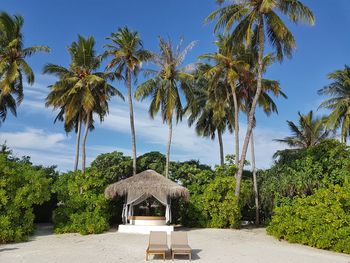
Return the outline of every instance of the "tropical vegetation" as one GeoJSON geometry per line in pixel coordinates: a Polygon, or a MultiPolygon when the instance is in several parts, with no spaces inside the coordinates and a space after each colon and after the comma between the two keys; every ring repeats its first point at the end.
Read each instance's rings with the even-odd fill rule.
{"type": "Polygon", "coordinates": [[[276,139],[276,141],[284,143],[291,147],[298,148],[309,148],[314,146],[318,144],[328,137],[329,137],[330,133],[330,129],[327,129],[325,117],[314,117],[313,111],[311,111],[304,115],[299,112],[298,114],[299,118],[298,125],[291,121],[287,121],[289,128],[292,133],[292,136],[289,136],[282,139],[276,139]]]}
{"type": "Polygon", "coordinates": [[[267,229],[268,233],[280,239],[284,239],[294,243],[299,243],[319,248],[332,250],[338,252],[346,253],[350,254],[350,226],[349,222],[350,218],[350,185],[348,183],[342,186],[338,185],[333,185],[325,189],[319,189],[312,195],[305,197],[300,197],[292,199],[287,198],[281,200],[275,209],[274,215],[268,228],[267,229]]]}
{"type": "Polygon", "coordinates": [[[2,11],[0,14],[0,121],[4,122],[9,111],[15,116],[17,115],[17,108],[23,100],[24,95],[23,90],[25,81],[30,85],[34,85],[35,78],[34,73],[27,61],[29,57],[39,52],[48,52],[50,51],[49,47],[42,45],[37,45],[29,47],[24,47],[23,38],[23,33],[24,17],[17,15],[12,16],[2,11]]]}
{"type": "Polygon", "coordinates": [[[12,152],[5,146],[2,146],[0,154],[0,244],[11,242],[17,242],[26,240],[29,234],[31,234],[34,230],[34,221],[35,217],[34,210],[34,205],[42,204],[50,199],[51,195],[50,185],[51,187],[52,178],[47,177],[45,171],[40,167],[35,167],[25,158],[20,159],[13,156],[12,152]]]}
{"type": "Polygon", "coordinates": [[[272,167],[263,171],[258,171],[258,178],[259,194],[262,214],[264,221],[268,220],[273,214],[275,205],[277,204],[279,198],[285,198],[303,197],[314,194],[317,189],[323,188],[327,188],[331,185],[343,185],[350,177],[350,164],[349,160],[350,156],[349,147],[333,139],[328,139],[313,147],[302,149],[289,149],[278,151],[275,155],[276,159],[272,167]]]}
{"type": "Polygon", "coordinates": [[[71,63],[69,68],[54,64],[46,64],[42,72],[58,77],[58,81],[49,86],[50,92],[46,98],[46,107],[52,106],[54,110],[59,110],[55,120],[64,121],[64,127],[66,132],[70,132],[74,129],[77,134],[76,141],[76,150],[74,170],[77,171],[79,156],[79,150],[82,122],[85,127],[82,140],[82,169],[85,173],[86,165],[86,143],[88,132],[94,128],[94,114],[96,114],[102,122],[107,113],[109,108],[108,102],[112,96],[116,95],[124,99],[123,95],[115,88],[109,84],[108,80],[111,78],[111,74],[103,72],[98,72],[101,62],[101,57],[96,54],[95,47],[95,41],[93,37],[85,38],[79,35],[77,41],[72,43],[68,50],[71,57],[71,63]]]}
{"type": "Polygon", "coordinates": [[[326,123],[328,128],[335,130],[340,129],[341,142],[345,143],[347,142],[347,138],[350,134],[350,73],[350,66],[345,65],[344,69],[338,70],[329,74],[328,78],[332,80],[332,83],[322,89],[318,90],[320,95],[330,96],[326,100],[321,103],[320,108],[325,108],[331,111],[327,119],[326,123]]]}
{"type": "Polygon", "coordinates": [[[192,96],[191,87],[191,81],[194,76],[190,73],[191,65],[181,67],[187,53],[192,49],[196,42],[192,42],[182,50],[181,49],[182,39],[176,47],[174,47],[170,39],[166,40],[162,38],[159,38],[159,54],[154,54],[152,59],[157,68],[156,70],[148,69],[147,74],[153,74],[154,77],[141,84],[137,89],[135,93],[136,99],[142,100],[149,96],[152,98],[149,108],[149,114],[153,119],[160,109],[163,122],[167,124],[169,128],[168,140],[166,154],[166,159],[165,176],[169,178],[170,151],[172,136],[174,117],[177,122],[182,120],[184,108],[180,93],[182,93],[186,100],[190,101],[192,96]]]}
{"type": "Polygon", "coordinates": [[[134,114],[132,97],[132,78],[134,78],[134,82],[136,82],[138,74],[141,68],[143,62],[150,60],[152,56],[150,52],[144,49],[139,33],[135,31],[131,31],[126,27],[118,29],[117,33],[113,33],[107,39],[113,43],[105,45],[106,51],[104,56],[112,57],[107,66],[107,70],[114,69],[114,77],[118,79],[122,79],[125,81],[127,88],[130,118],[131,135],[132,139],[133,163],[133,174],[136,175],[136,160],[137,156],[136,149],[136,139],[134,119],[134,114]]]}
{"type": "MultiPolygon", "coordinates": [[[[28,157],[16,158],[4,145],[0,154],[0,243],[23,241],[34,231],[34,221],[52,220],[56,233],[77,232],[83,234],[101,233],[120,221],[123,199],[106,200],[104,190],[108,184],[124,179],[146,169],[152,169],[189,189],[191,196],[189,203],[179,198],[172,202],[173,222],[192,227],[239,228],[243,221],[266,225],[268,233],[278,238],[320,248],[349,253],[350,215],[349,193],[350,149],[346,144],[350,131],[350,67],[346,66],[329,74],[330,84],[317,91],[324,99],[320,106],[325,111],[322,116],[311,110],[305,114],[298,113],[298,122],[286,121],[292,135],[274,140],[289,148],[275,152],[273,166],[264,170],[257,170],[254,145],[258,131],[253,129],[259,124],[258,110],[267,115],[278,112],[277,97],[287,98],[279,81],[266,78],[270,64],[292,57],[297,42],[289,28],[289,22],[313,25],[315,20],[312,11],[299,0],[252,0],[232,1],[216,0],[220,7],[208,15],[206,22],[214,21],[215,50],[199,56],[194,63],[187,63],[187,54],[196,45],[194,40],[184,47],[182,38],[176,46],[169,38],[159,37],[159,50],[155,52],[144,48],[140,33],[125,26],[110,34],[101,54],[96,53],[98,49],[93,36],[85,37],[81,36],[68,47],[69,66],[46,64],[42,72],[56,78],[48,88],[46,107],[53,108],[56,115],[54,122],[63,122],[65,133],[76,132],[74,171],[59,173],[55,167],[34,166],[28,157]],[[131,134],[132,158],[118,151],[101,154],[87,167],[86,143],[88,134],[95,128],[96,117],[101,123],[109,113],[111,99],[116,96],[124,101],[124,94],[113,86],[121,82],[126,86],[131,134]],[[184,119],[201,136],[219,140],[219,165],[212,167],[201,163],[197,160],[170,161],[174,126],[184,119]],[[147,102],[149,115],[154,120],[160,112],[160,118],[169,128],[165,154],[151,151],[137,157],[137,140],[134,113],[134,99],[147,102]],[[233,134],[235,149],[225,157],[223,136],[227,133],[233,134]],[[240,142],[240,120],[244,116],[247,123],[244,140],[240,142]],[[247,158],[249,143],[251,148],[251,163],[247,158]],[[142,83],[138,83],[141,73],[143,73],[142,83]],[[79,171],[80,150],[82,163],[79,171]],[[246,170],[250,163],[251,171],[246,170]]],[[[26,59],[40,51],[49,52],[48,46],[23,47],[23,17],[0,12],[0,122],[4,122],[9,111],[15,115],[23,97],[24,83],[34,84],[34,73],[26,59]]]]}
{"type": "MultiPolygon", "coordinates": [[[[232,29],[231,37],[233,42],[243,43],[248,47],[256,45],[258,50],[256,84],[256,88],[248,115],[247,129],[240,157],[240,161],[236,175],[236,185],[235,194],[239,200],[243,170],[249,143],[254,124],[255,111],[262,91],[263,64],[266,42],[270,43],[270,48],[276,52],[276,57],[281,62],[285,56],[291,57],[292,53],[296,46],[294,37],[284,22],[279,16],[279,14],[285,14],[293,23],[304,22],[310,24],[314,24],[314,17],[312,11],[300,1],[296,0],[292,1],[286,0],[269,1],[259,0],[245,0],[238,2],[230,2],[212,13],[207,17],[207,21],[211,21],[217,19],[214,30],[224,29],[226,33],[232,29]]],[[[218,4],[223,4],[225,0],[217,0],[218,4]]]]}

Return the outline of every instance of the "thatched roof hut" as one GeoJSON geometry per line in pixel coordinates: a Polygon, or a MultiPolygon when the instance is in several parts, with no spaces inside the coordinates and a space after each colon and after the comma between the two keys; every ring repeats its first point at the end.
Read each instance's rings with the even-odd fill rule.
{"type": "Polygon", "coordinates": [[[120,197],[126,195],[132,194],[134,196],[148,195],[157,196],[165,195],[171,198],[178,197],[182,197],[188,201],[189,193],[188,189],[166,178],[162,175],[158,173],[153,170],[147,170],[133,176],[110,185],[106,188],[105,192],[105,196],[110,199],[114,198],[118,196],[120,197]]]}

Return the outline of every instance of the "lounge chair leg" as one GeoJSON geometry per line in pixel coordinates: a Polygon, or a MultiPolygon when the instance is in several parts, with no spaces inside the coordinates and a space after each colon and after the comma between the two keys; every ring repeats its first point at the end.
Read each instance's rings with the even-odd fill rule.
{"type": "Polygon", "coordinates": [[[163,261],[165,261],[165,253],[163,253],[163,261]]]}
{"type": "Polygon", "coordinates": [[[174,253],[172,251],[172,261],[174,261],[174,253]]]}
{"type": "Polygon", "coordinates": [[[189,261],[191,261],[191,252],[189,255],[189,261]]]}

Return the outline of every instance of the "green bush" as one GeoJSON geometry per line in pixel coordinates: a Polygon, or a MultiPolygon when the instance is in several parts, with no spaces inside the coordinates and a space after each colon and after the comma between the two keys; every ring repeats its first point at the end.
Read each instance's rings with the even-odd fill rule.
{"type": "Polygon", "coordinates": [[[165,170],[165,162],[166,158],[165,155],[164,155],[159,152],[154,151],[152,152],[146,153],[142,155],[137,158],[137,172],[141,172],[146,170],[151,169],[161,174],[163,174],[165,170]]]}
{"type": "Polygon", "coordinates": [[[91,168],[95,168],[104,175],[105,179],[110,182],[115,182],[126,178],[132,175],[132,160],[130,156],[125,156],[120,152],[114,151],[114,152],[102,154],[98,155],[95,160],[91,164],[91,168]]]}
{"type": "Polygon", "coordinates": [[[110,215],[109,210],[109,204],[104,195],[104,190],[108,182],[104,175],[95,169],[92,168],[87,170],[85,174],[83,174],[79,171],[66,173],[67,174],[60,175],[53,188],[54,193],[56,193],[59,202],[57,208],[54,212],[54,217],[53,219],[56,233],[78,232],[82,234],[88,234],[101,233],[109,228],[109,219],[110,215]]]}
{"type": "Polygon", "coordinates": [[[13,158],[9,152],[3,152],[0,155],[0,243],[15,242],[23,241],[27,239],[28,235],[32,233],[34,229],[34,220],[33,205],[42,203],[50,199],[50,186],[51,180],[45,176],[45,172],[41,169],[35,169],[31,164],[27,158],[21,159],[13,158]]]}
{"type": "Polygon", "coordinates": [[[349,147],[335,140],[327,140],[309,149],[287,150],[281,151],[277,153],[278,158],[274,165],[268,170],[258,172],[259,195],[262,209],[265,220],[270,218],[272,214],[276,199],[282,197],[288,197],[307,196],[313,194],[317,189],[326,188],[330,185],[337,184],[342,185],[346,180],[350,180],[350,152],[349,147]]]}
{"type": "Polygon", "coordinates": [[[281,199],[276,207],[270,224],[267,229],[268,233],[280,239],[284,239],[294,243],[299,243],[323,249],[327,249],[350,254],[350,185],[346,184],[343,186],[331,186],[327,189],[319,189],[312,195],[306,197],[288,198],[281,199]]]}
{"type": "Polygon", "coordinates": [[[204,212],[208,215],[208,222],[207,226],[217,228],[238,228],[240,224],[241,215],[240,214],[240,209],[237,204],[237,199],[234,194],[235,188],[235,177],[218,177],[210,183],[205,190],[203,197],[203,208],[204,212]]]}
{"type": "Polygon", "coordinates": [[[239,227],[244,210],[249,209],[249,204],[252,200],[252,185],[251,180],[242,180],[240,203],[238,208],[236,196],[234,195],[236,182],[234,177],[235,167],[229,159],[227,165],[217,167],[214,171],[206,166],[199,167],[199,164],[192,163],[191,165],[187,163],[179,168],[176,173],[178,181],[185,182],[185,186],[190,190],[190,198],[189,203],[183,203],[180,210],[182,224],[189,227],[202,227],[225,228],[235,228],[239,227]]]}

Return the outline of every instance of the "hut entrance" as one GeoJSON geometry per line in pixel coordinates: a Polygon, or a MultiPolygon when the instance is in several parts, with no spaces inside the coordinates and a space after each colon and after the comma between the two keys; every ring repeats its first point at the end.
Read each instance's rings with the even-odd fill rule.
{"type": "Polygon", "coordinates": [[[147,199],[134,207],[134,215],[137,216],[159,216],[164,217],[165,215],[165,206],[158,201],[157,199],[152,196],[147,199]]]}

